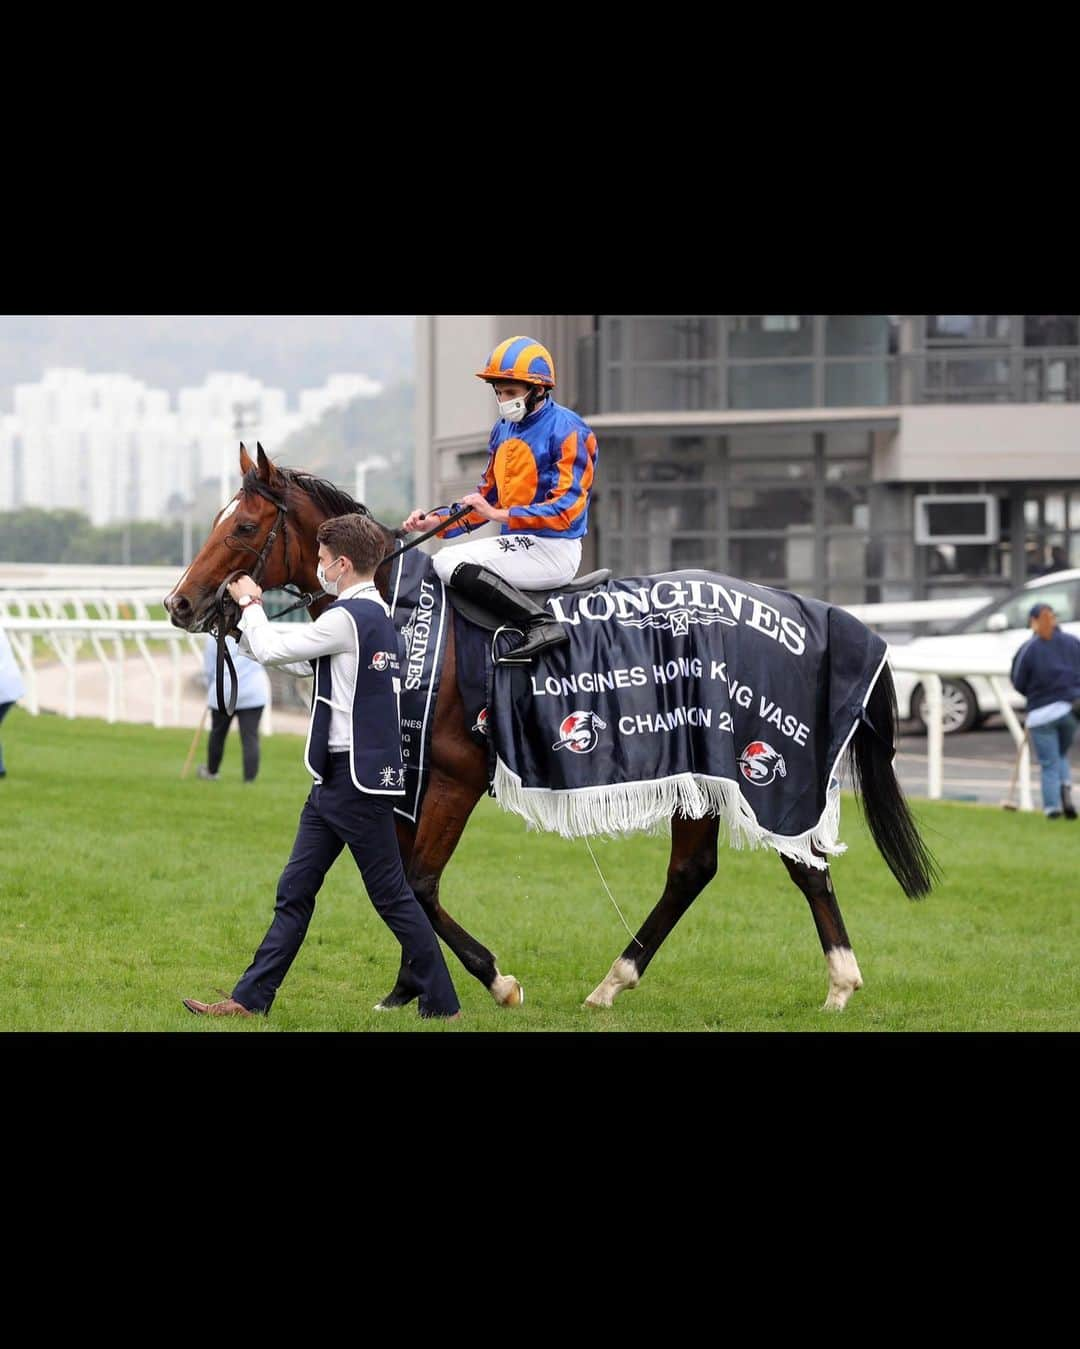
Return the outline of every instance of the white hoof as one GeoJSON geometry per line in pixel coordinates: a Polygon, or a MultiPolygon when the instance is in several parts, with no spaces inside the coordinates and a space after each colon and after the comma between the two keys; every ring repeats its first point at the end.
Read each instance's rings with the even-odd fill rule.
{"type": "Polygon", "coordinates": [[[393,1012],[401,1010],[401,1005],[395,1006],[387,1006],[381,1001],[374,1005],[373,1010],[377,1012],[393,1012]]]}
{"type": "Polygon", "coordinates": [[[592,992],[585,1001],[584,1006],[597,1009],[610,1008],[619,992],[636,987],[640,979],[637,969],[631,961],[621,957],[613,963],[607,976],[592,992]]]}
{"type": "Polygon", "coordinates": [[[514,976],[498,974],[490,988],[491,995],[498,1004],[505,1007],[519,1007],[524,1004],[525,996],[523,986],[514,976]]]}
{"type": "Polygon", "coordinates": [[[849,948],[834,948],[827,954],[830,982],[830,989],[822,1010],[843,1011],[854,992],[863,987],[863,980],[853,953],[849,948]]]}

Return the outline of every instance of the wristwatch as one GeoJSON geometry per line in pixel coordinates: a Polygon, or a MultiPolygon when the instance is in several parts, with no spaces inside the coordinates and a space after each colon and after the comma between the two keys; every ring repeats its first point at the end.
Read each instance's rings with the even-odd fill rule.
{"type": "Polygon", "coordinates": [[[240,608],[245,608],[249,606],[253,603],[262,603],[261,598],[247,594],[245,594],[238,599],[237,603],[240,608]]]}

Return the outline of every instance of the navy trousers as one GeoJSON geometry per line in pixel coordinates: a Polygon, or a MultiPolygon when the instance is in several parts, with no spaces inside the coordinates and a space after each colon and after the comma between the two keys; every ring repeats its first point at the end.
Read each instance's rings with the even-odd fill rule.
{"type": "Polygon", "coordinates": [[[279,987],[303,943],[325,875],[346,844],[353,855],[373,906],[401,944],[404,966],[418,993],[420,1016],[447,1016],[459,1011],[459,1002],[435,932],[406,880],[398,848],[393,813],[394,798],[364,795],[353,786],[345,754],[332,754],[322,785],[314,785],[302,811],[291,855],[278,883],[274,919],[252,962],[233,990],[232,997],[250,1011],[268,1013],[279,987]]]}

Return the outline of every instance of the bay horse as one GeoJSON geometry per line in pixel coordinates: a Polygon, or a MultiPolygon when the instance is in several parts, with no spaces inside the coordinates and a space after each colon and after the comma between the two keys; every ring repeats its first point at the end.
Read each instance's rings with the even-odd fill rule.
{"type": "MultiPolygon", "coordinates": [[[[235,499],[219,513],[202,548],[163,603],[175,625],[192,632],[205,632],[221,618],[232,630],[240,612],[229,597],[217,598],[226,578],[248,570],[264,590],[294,585],[317,595],[310,607],[314,618],[333,602],[316,580],[318,526],[327,518],[350,513],[370,514],[366,507],[326,481],[303,471],[274,466],[259,444],[256,461],[240,446],[242,485],[235,499]]],[[[416,825],[396,816],[398,839],[407,879],[440,938],[501,1006],[514,1007],[523,1003],[524,990],[515,976],[500,974],[494,955],[448,914],[439,900],[439,881],[474,808],[488,786],[486,750],[469,738],[455,664],[454,625],[450,623],[430,747],[430,777],[416,825]]],[[[891,766],[898,718],[891,674],[885,664],[865,709],[878,732],[861,722],[851,739],[851,776],[874,842],[905,893],[914,900],[929,892],[937,867],[921,838],[891,766]]],[[[632,940],[586,1000],[587,1007],[610,1008],[619,992],[635,987],[675,924],[717,873],[718,818],[686,819],[675,813],[671,822],[671,849],[664,891],[632,940]]],[[[806,899],[826,958],[829,988],[824,1008],[841,1011],[863,982],[838,905],[828,866],[819,869],[781,856],[788,873],[806,899]]],[[[401,1008],[417,996],[402,966],[393,987],[377,1006],[381,1009],[401,1008]]],[[[385,560],[374,575],[377,588],[387,602],[390,564],[385,560]]],[[[383,524],[388,554],[406,536],[383,524]]]]}

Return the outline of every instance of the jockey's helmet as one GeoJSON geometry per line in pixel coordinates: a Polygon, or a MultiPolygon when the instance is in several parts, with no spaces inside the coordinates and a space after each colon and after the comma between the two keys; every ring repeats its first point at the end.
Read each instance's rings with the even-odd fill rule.
{"type": "Polygon", "coordinates": [[[527,336],[517,336],[505,340],[498,344],[492,352],[484,369],[477,373],[477,377],[490,383],[515,381],[550,388],[555,387],[555,367],[550,352],[542,344],[527,336]]]}

